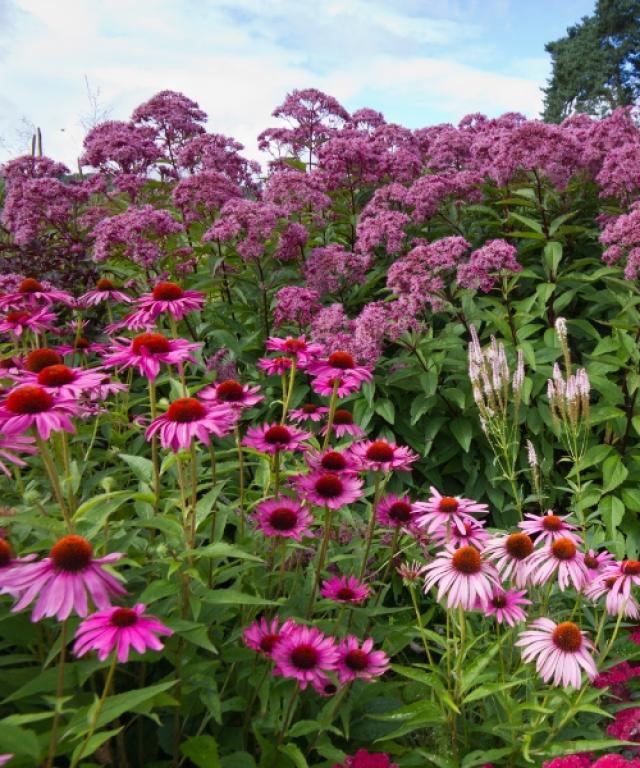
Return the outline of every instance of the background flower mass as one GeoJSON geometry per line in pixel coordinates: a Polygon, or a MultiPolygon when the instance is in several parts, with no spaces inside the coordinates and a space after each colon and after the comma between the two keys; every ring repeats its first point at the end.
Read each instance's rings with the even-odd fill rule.
{"type": "Polygon", "coordinates": [[[0,759],[12,766],[210,766],[226,768],[472,768],[476,766],[631,766],[640,764],[640,707],[636,707],[640,628],[639,435],[640,125],[633,107],[620,107],[599,120],[580,113],[553,125],[512,113],[410,130],[365,107],[350,113],[333,97],[314,88],[290,92],[258,139],[270,159],[266,171],[245,156],[238,140],[205,129],[205,112],[185,94],[164,90],[135,109],[129,121],[106,121],[88,131],[78,173],[36,152],[4,163],[0,242],[0,635],[4,681],[0,714],[0,759]]]}

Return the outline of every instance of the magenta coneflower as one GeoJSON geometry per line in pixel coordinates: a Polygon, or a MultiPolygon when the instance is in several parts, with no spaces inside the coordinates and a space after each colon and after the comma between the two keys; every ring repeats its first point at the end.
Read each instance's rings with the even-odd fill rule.
{"type": "Polygon", "coordinates": [[[309,526],[313,523],[313,518],[310,512],[294,500],[284,497],[263,501],[256,507],[256,527],[266,536],[271,537],[292,538],[300,542],[302,537],[313,535],[309,526]]]}
{"type": "Polygon", "coordinates": [[[530,513],[525,513],[524,517],[529,519],[527,519],[517,525],[528,534],[536,537],[536,541],[550,542],[560,538],[568,538],[572,540],[577,544],[581,544],[581,537],[573,533],[576,528],[576,526],[566,522],[568,516],[561,516],[554,514],[552,510],[548,510],[546,514],[541,516],[530,513]]]}
{"type": "Polygon", "coordinates": [[[532,583],[537,585],[548,582],[557,571],[558,577],[558,584],[561,591],[565,590],[571,582],[576,590],[580,591],[588,580],[587,570],[584,564],[584,554],[579,552],[573,538],[563,537],[554,540],[532,554],[530,558],[530,578],[532,583]]]}
{"type": "Polygon", "coordinates": [[[586,584],[584,591],[585,596],[595,603],[601,596],[606,594],[606,609],[608,614],[614,616],[622,615],[629,618],[636,619],[640,618],[639,606],[632,594],[624,595],[622,591],[617,586],[618,580],[615,575],[596,577],[586,584]]]}
{"type": "Polygon", "coordinates": [[[442,496],[433,485],[430,489],[432,495],[427,502],[416,502],[416,506],[421,514],[417,522],[421,527],[425,528],[427,532],[431,532],[442,526],[449,527],[457,526],[462,535],[465,531],[464,523],[467,518],[473,519],[472,515],[488,513],[488,505],[469,499],[458,497],[442,496]]]}
{"type": "Polygon", "coordinates": [[[298,368],[304,369],[323,352],[322,346],[316,343],[306,341],[305,335],[298,337],[293,337],[289,336],[284,339],[275,337],[270,337],[266,343],[266,349],[270,351],[276,351],[290,355],[296,358],[298,368]]]}
{"type": "Polygon", "coordinates": [[[417,510],[415,506],[411,501],[408,495],[398,496],[394,494],[388,494],[379,501],[376,507],[376,516],[377,520],[381,525],[393,528],[401,528],[408,529],[413,526],[417,514],[417,510]]]}
{"type": "Polygon", "coordinates": [[[283,375],[288,373],[292,365],[292,359],[285,357],[278,357],[276,358],[263,358],[259,359],[257,365],[262,370],[268,375],[283,375]]]}
{"type": "Polygon", "coordinates": [[[610,606],[612,607],[619,604],[618,595],[624,600],[630,598],[632,586],[636,586],[640,585],[640,561],[636,560],[626,560],[621,562],[616,562],[606,568],[603,574],[603,578],[608,579],[613,579],[607,598],[607,609],[611,614],[610,606]]]}
{"type": "Polygon", "coordinates": [[[362,480],[352,475],[343,474],[339,475],[332,472],[313,472],[307,475],[299,476],[296,481],[298,490],[308,502],[318,506],[324,506],[330,509],[337,509],[353,502],[362,496],[362,480]]]}
{"type": "Polygon", "coordinates": [[[318,677],[312,681],[312,685],[315,691],[320,695],[326,698],[332,697],[340,690],[339,686],[328,677],[324,676],[325,677],[318,677]]]}
{"type": "Polygon", "coordinates": [[[14,377],[21,384],[41,387],[51,394],[71,399],[80,397],[84,392],[94,389],[100,385],[105,378],[105,373],[95,370],[87,370],[80,368],[72,368],[62,364],[55,364],[43,368],[37,373],[24,372],[14,377]]]}
{"type": "Polygon", "coordinates": [[[19,590],[8,586],[3,586],[2,577],[3,572],[9,574],[13,568],[19,567],[22,564],[31,562],[38,557],[36,554],[31,554],[21,557],[15,557],[11,545],[7,539],[0,537],[0,594],[8,594],[15,598],[19,596],[19,590]]]}
{"type": "Polygon", "coordinates": [[[28,372],[36,374],[45,368],[50,366],[63,364],[63,357],[55,350],[45,347],[35,349],[28,353],[24,359],[23,367],[28,372]]]}
{"type": "Polygon", "coordinates": [[[131,316],[131,321],[135,322],[138,328],[153,325],[158,317],[162,314],[168,314],[176,320],[180,320],[188,314],[192,312],[201,310],[204,305],[204,294],[198,291],[186,290],[174,282],[159,282],[150,293],[142,295],[136,302],[135,321],[131,316]]]}
{"type": "Polygon", "coordinates": [[[360,644],[358,638],[349,634],[338,646],[337,672],[341,685],[356,679],[362,679],[370,682],[376,677],[383,675],[389,669],[389,657],[382,651],[373,651],[373,638],[367,638],[360,644]]]}
{"type": "Polygon", "coordinates": [[[297,626],[293,619],[288,619],[281,625],[279,617],[269,620],[262,616],[260,619],[255,621],[248,627],[243,630],[243,639],[245,644],[250,648],[270,658],[275,645],[283,638],[288,635],[293,628],[297,626]]]}
{"type": "Polygon", "coordinates": [[[272,650],[272,658],[276,665],[274,673],[297,680],[301,689],[305,689],[309,683],[320,682],[326,677],[325,673],[335,669],[338,658],[338,652],[336,648],[334,638],[326,636],[315,627],[301,626],[295,626],[280,639],[272,650]]]}
{"type": "Polygon", "coordinates": [[[4,317],[0,319],[0,332],[13,334],[15,337],[19,338],[25,330],[30,330],[36,334],[52,330],[56,319],[56,315],[45,308],[36,311],[18,310],[8,312],[4,317]]]}
{"type": "Polygon", "coordinates": [[[522,657],[525,662],[536,660],[536,668],[545,683],[553,679],[553,684],[578,689],[582,686],[581,669],[584,670],[589,680],[593,680],[597,674],[596,665],[590,653],[593,647],[591,643],[575,623],[569,621],[556,624],[548,618],[540,618],[531,623],[531,628],[522,632],[515,644],[522,648],[522,657]]]}
{"type": "Polygon", "coordinates": [[[277,424],[265,424],[255,428],[248,428],[243,444],[263,453],[274,454],[278,451],[304,451],[306,447],[304,441],[312,437],[312,434],[294,427],[277,424]]]}
{"type": "Polygon", "coordinates": [[[82,295],[78,300],[79,305],[85,307],[90,307],[97,306],[106,301],[117,303],[131,303],[132,299],[128,295],[117,289],[113,282],[106,278],[100,278],[96,283],[96,287],[82,295]]]}
{"type": "Polygon", "coordinates": [[[14,756],[14,754],[12,753],[6,753],[1,755],[0,756],[0,766],[6,765],[14,756]]]}
{"type": "Polygon", "coordinates": [[[7,464],[13,464],[19,467],[23,467],[27,464],[17,454],[21,453],[32,454],[37,453],[37,449],[34,445],[34,438],[18,434],[6,436],[0,436],[0,471],[11,478],[11,472],[7,464]]]}
{"type": "Polygon", "coordinates": [[[112,607],[93,614],[82,621],[76,631],[73,652],[77,657],[81,657],[91,650],[96,650],[99,661],[104,661],[115,649],[118,662],[123,663],[128,661],[131,646],[141,655],[148,649],[159,651],[164,647],[158,636],[171,636],[174,632],[152,615],[145,614],[146,605],[139,603],[132,608],[122,607],[112,607]]]}
{"type": "Polygon", "coordinates": [[[434,530],[431,535],[434,542],[439,545],[444,545],[449,543],[455,547],[470,545],[475,547],[479,550],[483,552],[486,542],[491,538],[484,528],[484,522],[468,518],[463,522],[464,532],[460,530],[458,526],[451,527],[442,525],[434,530]]]}
{"type": "MultiPolygon", "coordinates": [[[[361,437],[364,433],[360,426],[355,424],[351,412],[345,409],[335,409],[333,424],[332,430],[336,437],[340,438],[346,435],[350,435],[356,437],[361,437]]],[[[328,424],[321,428],[320,434],[325,435],[328,428],[328,424]]]]}
{"type": "Polygon", "coordinates": [[[335,576],[323,582],[320,591],[321,595],[326,598],[341,603],[358,604],[363,602],[370,596],[370,588],[353,576],[335,576]]]}
{"type": "Polygon", "coordinates": [[[70,398],[56,397],[40,386],[25,385],[12,389],[0,403],[0,429],[7,435],[25,432],[33,426],[42,440],[47,440],[51,432],[63,430],[71,433],[75,432],[75,428],[68,416],[79,414],[79,407],[76,401],[70,398]]]}
{"type": "Polygon", "coordinates": [[[160,332],[144,332],[131,340],[124,338],[118,338],[113,341],[108,354],[103,358],[103,365],[120,369],[136,367],[139,373],[151,381],[157,377],[160,370],[160,363],[171,364],[177,364],[187,362],[197,362],[191,353],[202,346],[200,343],[192,343],[182,339],[169,339],[160,332]]]}
{"type": "Polygon", "coordinates": [[[241,409],[251,407],[264,400],[263,396],[259,394],[261,387],[255,386],[244,385],[234,379],[227,379],[220,382],[217,382],[201,390],[198,393],[199,398],[206,402],[225,403],[232,407],[241,409]]]}
{"type": "Polygon", "coordinates": [[[27,277],[22,280],[14,293],[6,294],[0,298],[0,307],[15,307],[34,306],[40,303],[48,305],[58,301],[73,307],[75,303],[73,298],[69,293],[55,289],[33,278],[27,277]]]}
{"type": "Polygon", "coordinates": [[[337,350],[330,354],[326,360],[319,360],[315,361],[309,365],[308,370],[314,377],[324,379],[334,377],[339,377],[345,380],[349,380],[360,384],[365,381],[371,381],[373,377],[371,371],[368,367],[357,365],[352,355],[344,350],[337,350]]]}
{"type": "Polygon", "coordinates": [[[452,608],[460,605],[466,610],[472,610],[479,603],[484,606],[490,598],[494,588],[499,585],[499,578],[494,566],[483,559],[476,547],[466,546],[456,549],[449,545],[430,563],[425,568],[426,575],[424,585],[425,594],[435,585],[439,586],[436,600],[440,601],[446,594],[448,607],[452,608]]]}
{"type": "Polygon", "coordinates": [[[328,408],[310,403],[305,403],[299,408],[291,410],[289,414],[289,420],[296,423],[307,421],[320,422],[328,412],[328,408]]]}
{"type": "Polygon", "coordinates": [[[166,413],[153,420],[144,434],[149,441],[155,433],[159,433],[161,443],[163,448],[170,448],[175,452],[189,447],[194,438],[207,445],[210,443],[210,436],[223,437],[231,432],[237,420],[237,412],[226,405],[208,406],[193,397],[184,397],[176,400],[171,403],[166,413]]]}
{"type": "Polygon", "coordinates": [[[94,558],[92,545],[85,538],[75,535],[69,535],[59,539],[52,548],[48,557],[39,562],[22,564],[10,568],[0,574],[0,588],[5,592],[15,591],[20,595],[12,611],[20,611],[36,600],[31,619],[34,623],[42,618],[56,616],[61,622],[73,612],[83,617],[88,614],[88,596],[99,610],[105,610],[110,607],[111,597],[125,595],[126,591],[117,579],[104,569],[102,565],[114,563],[122,557],[122,553],[112,553],[100,558],[94,558]]]}
{"type": "Polygon", "coordinates": [[[326,397],[332,396],[335,386],[337,398],[342,398],[359,390],[362,382],[359,379],[342,376],[328,375],[318,376],[312,380],[311,385],[312,390],[319,395],[326,397]]]}
{"type": "Polygon", "coordinates": [[[526,590],[505,590],[499,587],[494,589],[487,603],[478,607],[488,616],[493,615],[498,623],[505,623],[512,627],[517,623],[525,620],[526,615],[520,606],[531,604],[531,601],[525,598],[526,590]]]}
{"type": "Polygon", "coordinates": [[[358,466],[348,452],[344,451],[330,450],[320,452],[309,450],[305,455],[305,459],[310,468],[317,471],[331,472],[337,474],[347,473],[352,474],[358,472],[358,466]]]}
{"type": "Polygon", "coordinates": [[[106,344],[99,342],[93,342],[83,336],[74,339],[72,344],[61,344],[56,347],[56,351],[65,356],[75,354],[86,357],[92,354],[104,355],[107,351],[106,344]]]}
{"type": "Polygon", "coordinates": [[[597,552],[590,548],[584,557],[584,563],[587,570],[587,577],[589,581],[596,579],[603,575],[606,569],[614,563],[615,559],[608,550],[604,550],[597,552]]]}
{"type": "Polygon", "coordinates": [[[529,535],[523,532],[516,532],[506,535],[496,536],[486,543],[484,550],[489,559],[494,561],[497,569],[503,579],[510,579],[519,588],[525,587],[531,565],[530,557],[534,550],[533,542],[529,535]]]}
{"type": "Polygon", "coordinates": [[[418,459],[418,454],[405,446],[399,446],[381,439],[373,441],[369,440],[354,444],[350,446],[350,452],[362,470],[386,471],[397,470],[408,471],[413,463],[418,459]]]}

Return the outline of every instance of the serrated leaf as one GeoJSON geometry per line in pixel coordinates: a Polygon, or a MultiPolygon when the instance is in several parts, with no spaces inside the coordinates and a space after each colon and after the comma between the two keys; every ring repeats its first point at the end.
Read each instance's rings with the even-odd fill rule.
{"type": "Polygon", "coordinates": [[[209,735],[202,735],[189,738],[186,742],[180,745],[180,749],[183,755],[189,759],[198,768],[222,768],[219,756],[217,743],[214,737],[209,735]]]}

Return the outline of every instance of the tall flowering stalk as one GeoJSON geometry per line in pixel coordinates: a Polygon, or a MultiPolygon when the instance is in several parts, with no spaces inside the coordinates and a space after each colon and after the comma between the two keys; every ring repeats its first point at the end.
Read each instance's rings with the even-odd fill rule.
{"type": "Polygon", "coordinates": [[[468,352],[469,372],[474,399],[479,411],[481,427],[489,443],[504,477],[509,483],[519,518],[522,519],[522,494],[517,482],[517,463],[520,450],[520,436],[519,417],[524,381],[524,363],[522,351],[518,350],[515,372],[511,375],[504,347],[492,335],[490,344],[484,351],[480,344],[476,328],[471,326],[471,341],[468,352]]]}

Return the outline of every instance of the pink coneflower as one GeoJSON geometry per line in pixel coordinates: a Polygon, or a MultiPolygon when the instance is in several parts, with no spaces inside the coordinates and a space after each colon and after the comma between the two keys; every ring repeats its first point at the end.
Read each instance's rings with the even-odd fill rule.
{"type": "Polygon", "coordinates": [[[4,753],[6,754],[0,755],[0,766],[5,765],[14,757],[14,753],[4,753]]]}
{"type": "Polygon", "coordinates": [[[62,356],[54,350],[46,347],[35,349],[28,353],[24,360],[23,366],[26,371],[37,374],[46,367],[63,364],[63,360],[62,356]]]}
{"type": "Polygon", "coordinates": [[[417,510],[415,506],[411,501],[408,495],[398,496],[394,494],[388,494],[379,501],[376,508],[376,517],[378,522],[382,525],[394,528],[402,528],[407,529],[411,528],[415,521],[417,510]]]}
{"type": "Polygon", "coordinates": [[[158,317],[162,314],[168,314],[176,320],[180,320],[188,314],[192,312],[201,310],[204,305],[204,294],[198,291],[186,290],[174,282],[159,282],[150,293],[142,295],[136,302],[137,309],[129,319],[129,327],[143,327],[153,325],[158,317]],[[136,325],[131,325],[133,321],[136,325]]]}
{"type": "Polygon", "coordinates": [[[268,619],[263,617],[255,621],[248,627],[243,630],[243,640],[248,647],[270,658],[273,650],[277,643],[283,638],[288,635],[293,628],[298,625],[291,619],[287,619],[281,626],[279,618],[268,619]]]}
{"type": "Polygon", "coordinates": [[[456,525],[462,535],[465,531],[464,523],[467,518],[473,519],[472,515],[488,513],[488,505],[460,497],[442,496],[436,488],[432,486],[431,491],[432,495],[427,502],[416,502],[416,506],[421,514],[417,521],[418,525],[425,528],[427,532],[431,532],[441,527],[450,528],[456,525]]]}
{"type": "Polygon", "coordinates": [[[17,454],[21,453],[32,454],[37,454],[37,449],[34,445],[34,438],[18,434],[6,436],[0,436],[0,471],[11,478],[11,472],[7,464],[9,463],[21,467],[26,466],[26,462],[21,459],[17,454]]]}
{"type": "Polygon", "coordinates": [[[311,513],[294,500],[284,497],[262,501],[256,508],[257,529],[266,536],[271,537],[292,538],[300,542],[302,537],[313,535],[310,526],[314,520],[311,513]]]}
{"type": "Polygon", "coordinates": [[[340,690],[339,686],[328,677],[324,676],[325,677],[315,679],[312,681],[312,685],[315,691],[320,695],[326,698],[332,697],[340,690]]]}
{"type": "Polygon", "coordinates": [[[484,528],[484,522],[468,518],[463,522],[464,533],[456,526],[449,528],[443,525],[433,531],[431,535],[434,542],[439,545],[450,544],[455,547],[470,545],[476,547],[478,550],[483,551],[486,543],[491,537],[484,528]]]}
{"type": "Polygon", "coordinates": [[[603,578],[608,579],[613,579],[607,598],[607,610],[611,613],[610,607],[616,606],[620,604],[619,595],[623,600],[631,598],[631,587],[640,585],[640,561],[636,560],[627,560],[620,562],[616,562],[606,568],[603,574],[603,578]]]}
{"type": "Polygon", "coordinates": [[[8,312],[4,317],[0,319],[0,332],[12,334],[19,339],[25,330],[30,330],[36,334],[52,330],[56,319],[56,315],[48,309],[44,308],[36,311],[16,310],[8,312]]]}
{"type": "Polygon", "coordinates": [[[362,480],[352,475],[343,474],[339,475],[332,472],[313,472],[307,475],[299,476],[296,481],[298,490],[308,502],[320,506],[324,506],[330,509],[337,509],[353,502],[362,496],[362,480]]]}
{"type": "Polygon", "coordinates": [[[73,652],[77,657],[81,657],[91,650],[96,650],[99,661],[104,661],[114,649],[118,662],[125,664],[128,660],[131,646],[141,655],[148,649],[160,651],[164,646],[157,636],[171,636],[174,632],[153,616],[144,613],[146,605],[138,603],[133,608],[121,607],[112,607],[93,614],[81,622],[76,632],[73,652]]]}
{"type": "Polygon", "coordinates": [[[417,561],[410,562],[406,561],[396,568],[396,572],[400,575],[405,585],[409,586],[422,579],[426,570],[426,565],[422,564],[417,561]]]}
{"type": "Polygon", "coordinates": [[[100,342],[91,341],[83,336],[74,339],[72,344],[61,344],[56,347],[56,351],[63,355],[72,355],[77,354],[84,357],[87,357],[92,354],[103,355],[107,353],[107,345],[100,342]]]}
{"type": "Polygon", "coordinates": [[[306,447],[304,441],[312,437],[311,433],[299,429],[295,427],[276,424],[265,424],[255,428],[249,428],[243,441],[244,445],[251,447],[261,452],[273,455],[278,451],[304,451],[306,447]]]}
{"type": "Polygon", "coordinates": [[[125,595],[126,591],[116,578],[103,569],[103,565],[114,563],[122,557],[122,553],[112,553],[100,558],[94,558],[92,545],[85,538],[75,535],[68,535],[57,541],[50,551],[49,557],[35,563],[20,564],[0,573],[0,587],[4,592],[16,591],[20,596],[12,611],[20,611],[36,600],[31,619],[34,623],[42,618],[56,616],[61,622],[73,612],[83,617],[88,613],[87,597],[91,598],[97,609],[104,610],[110,607],[111,597],[125,595]]]}
{"type": "Polygon", "coordinates": [[[83,393],[100,385],[105,377],[104,373],[94,370],[87,370],[80,368],[71,368],[61,363],[43,368],[37,373],[24,372],[13,377],[21,384],[41,387],[51,394],[71,399],[80,397],[83,393]]]}
{"type": "Polygon", "coordinates": [[[21,557],[15,557],[13,550],[8,540],[0,537],[0,594],[8,594],[15,598],[19,596],[19,590],[3,585],[2,580],[2,576],[3,572],[10,573],[11,569],[18,567],[22,564],[31,562],[38,557],[36,554],[31,554],[21,557]]]}
{"type": "MultiPolygon", "coordinates": [[[[360,426],[354,423],[352,414],[347,409],[335,409],[333,424],[332,430],[336,437],[340,438],[346,435],[350,435],[356,437],[361,437],[364,433],[360,426]]],[[[320,434],[325,435],[328,428],[328,424],[321,429],[320,434]]]]}
{"type": "Polygon", "coordinates": [[[85,307],[94,307],[106,301],[117,303],[131,303],[132,299],[128,295],[117,289],[113,282],[106,278],[100,278],[96,283],[96,287],[82,295],[78,300],[79,305],[85,307]]]}
{"type": "Polygon", "coordinates": [[[319,452],[310,450],[305,453],[305,459],[310,468],[317,471],[323,471],[337,474],[348,473],[353,474],[358,471],[358,466],[348,452],[344,451],[330,450],[319,452]]]}
{"type": "Polygon", "coordinates": [[[525,513],[524,517],[529,519],[519,523],[518,526],[524,531],[531,536],[535,536],[537,541],[551,542],[559,538],[568,538],[572,540],[577,544],[581,544],[581,537],[573,533],[576,528],[576,526],[566,522],[568,516],[559,516],[555,514],[549,509],[545,515],[539,516],[532,513],[525,513]]]}
{"type": "Polygon", "coordinates": [[[418,454],[405,446],[399,446],[381,439],[373,441],[369,440],[354,444],[350,446],[350,451],[362,470],[386,471],[397,470],[408,471],[413,463],[418,459],[418,454]]]}
{"type": "Polygon", "coordinates": [[[584,554],[579,552],[573,538],[563,537],[554,540],[532,554],[530,558],[530,578],[532,583],[537,585],[545,583],[557,573],[560,590],[564,591],[571,583],[579,592],[588,581],[587,569],[584,564],[584,554]]]}
{"type": "Polygon", "coordinates": [[[587,576],[589,581],[596,579],[604,574],[605,570],[614,563],[615,559],[611,553],[607,550],[602,550],[599,553],[590,548],[584,557],[584,563],[587,570],[587,576]]]}
{"type": "Polygon", "coordinates": [[[257,365],[262,370],[268,375],[283,375],[288,373],[292,365],[292,359],[285,357],[278,357],[276,358],[263,358],[259,359],[257,365]]]}
{"type": "Polygon", "coordinates": [[[105,366],[119,368],[120,370],[135,367],[139,373],[152,381],[158,376],[160,369],[160,363],[171,364],[175,365],[186,362],[197,362],[191,353],[202,346],[200,343],[192,343],[182,339],[169,339],[160,332],[144,332],[131,340],[124,338],[117,338],[112,342],[110,353],[104,357],[103,362],[105,366]]]}
{"type": "Polygon", "coordinates": [[[198,394],[199,398],[206,402],[225,403],[232,407],[241,409],[251,407],[264,400],[263,396],[259,394],[261,387],[255,386],[244,385],[234,379],[227,379],[220,382],[217,382],[201,390],[198,394]]]}
{"type": "Polygon", "coordinates": [[[615,575],[605,576],[596,577],[586,584],[584,588],[584,593],[586,597],[595,602],[602,596],[606,594],[606,609],[608,614],[614,616],[622,615],[629,618],[636,619],[640,618],[640,613],[638,604],[632,594],[624,595],[622,591],[617,587],[618,580],[615,575]]]}
{"type": "Polygon", "coordinates": [[[478,607],[487,615],[493,615],[498,623],[505,623],[512,627],[517,623],[525,620],[526,615],[520,606],[531,604],[531,601],[525,598],[526,590],[505,590],[499,587],[494,589],[488,601],[485,605],[478,607]]]}
{"type": "Polygon", "coordinates": [[[338,644],[338,653],[337,672],[341,685],[359,678],[369,682],[382,675],[389,669],[389,657],[382,651],[373,651],[373,638],[367,638],[360,644],[358,638],[352,635],[348,636],[338,644]]]}
{"type": "Polygon", "coordinates": [[[438,585],[437,601],[439,601],[447,594],[447,607],[452,608],[460,605],[466,610],[471,610],[478,604],[485,605],[491,597],[494,588],[499,585],[499,578],[494,566],[483,559],[476,547],[466,546],[456,549],[449,545],[433,559],[425,568],[426,575],[424,585],[425,594],[435,585],[438,585]]]}
{"type": "Polygon", "coordinates": [[[344,350],[337,350],[330,354],[326,360],[319,360],[315,361],[308,366],[308,370],[314,377],[324,379],[334,377],[340,377],[341,379],[358,382],[358,386],[363,382],[372,380],[373,376],[371,370],[367,367],[357,365],[352,355],[344,350]]]}
{"type": "Polygon", "coordinates": [[[63,430],[71,433],[75,432],[75,428],[68,416],[79,414],[79,407],[76,401],[70,398],[56,397],[40,386],[25,385],[12,389],[0,404],[0,429],[6,434],[11,435],[24,432],[33,426],[43,440],[47,440],[51,432],[63,430]]]}
{"type": "Polygon", "coordinates": [[[272,650],[272,658],[276,665],[274,673],[297,680],[300,688],[305,689],[309,683],[320,682],[326,677],[325,673],[335,669],[338,658],[338,654],[334,638],[326,636],[315,627],[301,626],[295,626],[281,638],[272,650]]]}
{"type": "Polygon", "coordinates": [[[323,582],[320,591],[321,595],[326,598],[340,603],[357,604],[364,602],[370,596],[370,588],[353,576],[335,576],[323,582]]]}
{"type": "Polygon", "coordinates": [[[309,403],[306,403],[299,408],[293,409],[289,414],[289,420],[296,423],[307,421],[320,422],[328,412],[328,408],[309,403]]]}
{"type": "Polygon", "coordinates": [[[328,397],[332,396],[335,385],[336,389],[336,394],[338,398],[342,398],[359,390],[362,382],[359,379],[342,376],[328,375],[320,376],[313,379],[311,383],[311,387],[314,392],[324,397],[328,397]]]}
{"type": "Polygon", "coordinates": [[[592,644],[575,623],[569,621],[556,624],[548,618],[538,618],[531,624],[531,628],[522,632],[515,644],[522,648],[522,657],[525,662],[536,660],[536,668],[545,683],[553,679],[553,685],[567,687],[571,686],[577,690],[581,687],[581,669],[585,671],[589,679],[593,680],[597,674],[596,666],[589,652],[593,648],[592,644]]]}
{"type": "Polygon", "coordinates": [[[34,278],[27,277],[22,280],[14,293],[6,294],[0,298],[0,307],[21,307],[28,306],[33,307],[39,302],[48,305],[58,301],[74,307],[75,301],[69,293],[46,286],[34,278]]]}
{"type": "Polygon", "coordinates": [[[266,343],[266,349],[270,351],[278,351],[292,356],[296,358],[298,368],[304,369],[323,352],[322,346],[316,343],[306,341],[305,335],[298,337],[293,337],[289,336],[284,339],[273,337],[269,338],[266,343]]]}
{"type": "Polygon", "coordinates": [[[497,569],[503,579],[510,579],[519,588],[525,587],[531,565],[530,557],[534,550],[534,544],[529,535],[523,532],[516,532],[507,535],[497,536],[486,543],[484,550],[489,559],[494,561],[497,569]]]}
{"type": "Polygon", "coordinates": [[[175,452],[189,448],[193,439],[199,440],[207,446],[210,442],[210,436],[225,437],[233,428],[237,419],[237,412],[226,405],[208,406],[193,397],[184,397],[176,400],[171,403],[166,413],[153,420],[147,429],[145,435],[149,441],[155,433],[159,433],[161,443],[163,448],[170,448],[175,452]]]}

